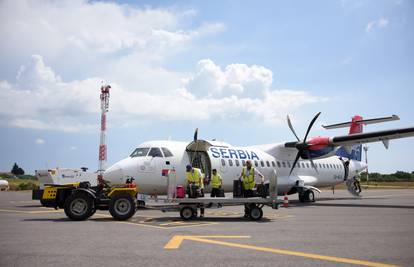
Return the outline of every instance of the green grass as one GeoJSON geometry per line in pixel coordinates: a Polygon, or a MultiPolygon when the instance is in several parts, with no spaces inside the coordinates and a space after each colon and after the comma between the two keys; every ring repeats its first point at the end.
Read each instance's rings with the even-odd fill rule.
{"type": "Polygon", "coordinates": [[[0,173],[0,179],[8,180],[9,184],[9,190],[14,191],[27,190],[31,190],[36,189],[39,187],[39,183],[36,177],[32,175],[24,175],[16,176],[10,173],[0,173]]]}

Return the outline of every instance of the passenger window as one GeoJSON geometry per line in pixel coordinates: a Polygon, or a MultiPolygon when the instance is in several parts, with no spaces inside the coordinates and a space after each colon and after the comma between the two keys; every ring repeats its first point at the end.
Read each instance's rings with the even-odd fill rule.
{"type": "Polygon", "coordinates": [[[302,163],[302,168],[306,168],[305,163],[302,163]]]}
{"type": "Polygon", "coordinates": [[[323,168],[321,163],[319,163],[319,167],[320,169],[323,168]]]}
{"type": "Polygon", "coordinates": [[[277,162],[277,165],[280,169],[281,165],[281,164],[278,160],[277,162]]]}
{"type": "Polygon", "coordinates": [[[261,163],[261,167],[264,167],[265,165],[263,161],[259,162],[261,163]]]}
{"type": "Polygon", "coordinates": [[[300,168],[301,167],[299,162],[297,162],[296,165],[297,168],[300,168]]]}
{"type": "Polygon", "coordinates": [[[233,162],[232,159],[227,160],[229,161],[229,166],[233,166],[233,162]]]}
{"type": "Polygon", "coordinates": [[[246,166],[246,164],[245,160],[242,160],[242,166],[246,166]]]}
{"type": "Polygon", "coordinates": [[[168,148],[163,147],[162,150],[163,154],[164,152],[164,157],[172,157],[173,155],[171,152],[168,148]]]}
{"type": "Polygon", "coordinates": [[[282,166],[285,168],[286,167],[286,163],[284,162],[282,162],[282,166]]]}
{"type": "Polygon", "coordinates": [[[266,161],[266,166],[269,167],[270,167],[270,162],[268,161],[266,161]]]}
{"type": "Polygon", "coordinates": [[[149,150],[149,148],[137,148],[132,152],[134,153],[131,153],[130,157],[142,157],[147,155],[149,150]]]}
{"type": "Polygon", "coordinates": [[[223,159],[221,159],[221,163],[223,167],[224,166],[227,164],[225,164],[225,160],[223,159]]]}
{"type": "Polygon", "coordinates": [[[276,162],[272,161],[272,167],[275,167],[275,163],[276,162]]]}
{"type": "Polygon", "coordinates": [[[292,167],[291,166],[290,162],[287,162],[287,163],[288,168],[292,167]]]}
{"type": "Polygon", "coordinates": [[[237,158],[235,161],[235,165],[238,167],[240,164],[239,160],[237,158]]]}
{"type": "Polygon", "coordinates": [[[309,168],[310,168],[310,167],[309,163],[306,163],[306,167],[309,168]]]}
{"type": "Polygon", "coordinates": [[[161,152],[160,148],[154,147],[153,149],[152,147],[148,155],[148,156],[155,157],[163,157],[163,156],[161,152]]]}
{"type": "Polygon", "coordinates": [[[254,162],[256,167],[258,167],[259,163],[258,165],[258,161],[254,160],[256,161],[254,162]]]}

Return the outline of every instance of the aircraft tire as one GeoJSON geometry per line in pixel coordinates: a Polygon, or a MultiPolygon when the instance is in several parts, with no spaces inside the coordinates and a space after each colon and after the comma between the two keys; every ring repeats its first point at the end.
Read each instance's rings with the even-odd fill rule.
{"type": "Polygon", "coordinates": [[[311,190],[307,190],[305,193],[305,197],[304,197],[306,202],[315,202],[315,196],[313,191],[311,190]]]}

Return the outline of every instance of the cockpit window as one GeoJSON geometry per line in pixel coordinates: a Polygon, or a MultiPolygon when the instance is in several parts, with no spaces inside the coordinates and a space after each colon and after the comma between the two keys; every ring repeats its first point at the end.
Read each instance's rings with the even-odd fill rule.
{"type": "Polygon", "coordinates": [[[164,157],[172,157],[173,155],[169,149],[164,147],[162,147],[162,150],[164,154],[164,157]]]}
{"type": "Polygon", "coordinates": [[[160,148],[156,147],[155,147],[151,148],[151,149],[148,155],[148,156],[157,157],[163,157],[162,153],[161,152],[160,148]]]}
{"type": "Polygon", "coordinates": [[[149,148],[136,148],[130,156],[131,157],[142,157],[147,155],[149,150],[149,148]]]}

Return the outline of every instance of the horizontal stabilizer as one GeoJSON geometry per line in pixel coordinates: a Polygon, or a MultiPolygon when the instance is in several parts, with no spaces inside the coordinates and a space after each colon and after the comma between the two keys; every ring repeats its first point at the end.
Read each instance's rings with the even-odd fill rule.
{"type": "MultiPolygon", "coordinates": [[[[371,124],[380,123],[390,121],[398,120],[400,119],[397,115],[393,115],[389,117],[376,118],[372,119],[359,120],[355,121],[355,123],[364,125],[371,124]]],[[[328,129],[332,129],[349,127],[353,124],[352,123],[351,121],[347,122],[329,125],[322,125],[323,128],[328,129]]]]}

